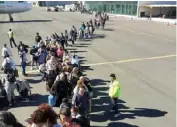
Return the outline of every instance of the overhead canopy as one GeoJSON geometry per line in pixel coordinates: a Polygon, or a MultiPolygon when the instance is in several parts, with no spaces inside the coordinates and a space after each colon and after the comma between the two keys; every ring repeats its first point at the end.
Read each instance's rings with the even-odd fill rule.
{"type": "Polygon", "coordinates": [[[151,5],[141,5],[141,7],[144,7],[142,6],[151,8],[156,7],[177,7],[177,5],[171,5],[163,4],[165,5],[161,4],[163,5],[156,4],[158,5],[155,4],[151,5]]]}

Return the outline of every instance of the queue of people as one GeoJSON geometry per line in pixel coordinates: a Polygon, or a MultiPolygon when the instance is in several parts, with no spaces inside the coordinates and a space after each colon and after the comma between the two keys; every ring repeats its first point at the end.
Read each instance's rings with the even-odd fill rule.
{"type": "MultiPolygon", "coordinates": [[[[88,78],[83,76],[79,58],[76,54],[71,54],[66,48],[68,45],[68,41],[71,41],[73,45],[77,38],[79,39],[88,38],[88,36],[92,37],[96,26],[94,26],[91,19],[86,25],[83,22],[78,32],[73,25],[69,35],[66,29],[64,35],[62,32],[60,37],[57,33],[52,34],[51,38],[47,37],[45,41],[42,38],[38,33],[36,33],[35,42],[34,46],[30,49],[31,61],[31,69],[38,69],[42,76],[40,81],[44,81],[46,85],[46,90],[49,94],[48,99],[48,104],[41,104],[38,109],[36,109],[26,121],[29,125],[29,127],[40,127],[44,126],[49,127],[90,127],[89,114],[92,109],[92,101],[91,101],[93,93],[91,84],[88,78]],[[59,110],[58,114],[54,111],[52,107],[58,107],[59,110]]],[[[4,69],[5,76],[0,83],[0,94],[4,89],[4,95],[6,98],[7,102],[11,107],[15,102],[15,98],[14,89],[17,88],[22,98],[30,100],[28,93],[30,90],[29,84],[24,81],[20,81],[15,78],[19,76],[15,72],[16,69],[15,64],[11,57],[11,53],[5,44],[2,54],[4,61],[2,65],[3,71],[4,69]]],[[[120,91],[120,85],[116,78],[114,74],[109,77],[111,77],[111,82],[109,95],[111,99],[112,103],[112,108],[115,112],[116,118],[119,114],[117,108],[117,101],[119,97],[120,91]]],[[[20,42],[21,43],[17,46],[21,64],[22,70],[22,74],[25,76],[29,76],[26,72],[27,56],[28,50],[28,46],[20,42]]],[[[0,124],[4,125],[9,125],[15,127],[21,126],[12,114],[8,112],[2,112],[0,115],[0,124]],[[8,120],[13,118],[14,122],[10,123],[6,122],[8,120]],[[9,113],[9,118],[4,116],[9,113]]]]}

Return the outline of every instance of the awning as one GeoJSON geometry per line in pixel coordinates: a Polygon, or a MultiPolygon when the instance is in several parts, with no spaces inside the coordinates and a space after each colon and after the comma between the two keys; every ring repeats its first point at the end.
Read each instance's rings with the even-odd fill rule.
{"type": "Polygon", "coordinates": [[[144,7],[142,6],[151,8],[156,7],[177,7],[177,5],[165,5],[167,4],[161,5],[157,5],[153,4],[155,5],[140,5],[140,7],[144,7]]]}

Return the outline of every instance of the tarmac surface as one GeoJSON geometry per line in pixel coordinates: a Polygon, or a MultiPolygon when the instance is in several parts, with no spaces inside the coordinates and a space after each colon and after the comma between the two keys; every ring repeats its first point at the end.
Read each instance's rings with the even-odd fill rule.
{"type": "MultiPolygon", "coordinates": [[[[75,45],[68,48],[71,52],[79,55],[82,63],[85,75],[90,78],[94,89],[93,105],[91,119],[91,125],[94,127],[169,127],[175,127],[176,115],[175,116],[176,96],[176,88],[175,84],[176,70],[176,31],[175,26],[168,26],[164,24],[148,21],[135,20],[119,17],[116,18],[112,17],[106,24],[105,30],[99,30],[95,32],[94,38],[86,41],[77,41],[75,45]],[[109,108],[109,99],[108,95],[109,83],[109,77],[110,73],[115,73],[121,84],[121,95],[119,104],[119,108],[122,115],[118,118],[114,118],[113,115],[106,112],[109,108]]],[[[86,22],[94,16],[91,15],[81,14],[77,12],[46,12],[44,8],[34,8],[32,11],[20,14],[13,15],[15,22],[10,24],[8,21],[8,15],[0,15],[0,28],[1,44],[0,49],[5,42],[10,47],[7,35],[8,29],[11,28],[14,32],[16,42],[22,41],[31,46],[34,44],[34,38],[37,31],[44,38],[55,32],[59,34],[66,29],[69,31],[74,24],[78,29],[82,22],[86,22]]],[[[8,111],[13,112],[19,121],[25,124],[24,120],[35,110],[40,103],[47,102],[47,98],[48,94],[45,89],[45,83],[40,81],[40,74],[36,71],[31,71],[28,66],[29,77],[25,78],[31,85],[32,89],[32,102],[18,102],[16,106],[8,111]]],[[[13,48],[12,50],[14,59],[17,65],[19,65],[19,57],[17,54],[17,49],[13,48]]],[[[56,107],[55,111],[59,111],[56,107]]],[[[2,57],[0,61],[2,62],[2,57]]]]}

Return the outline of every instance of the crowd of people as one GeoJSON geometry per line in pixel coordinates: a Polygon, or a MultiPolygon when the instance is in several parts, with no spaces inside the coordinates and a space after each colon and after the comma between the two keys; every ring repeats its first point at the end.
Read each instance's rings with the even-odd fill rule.
{"type": "MultiPolygon", "coordinates": [[[[29,46],[24,44],[20,41],[19,45],[15,47],[17,47],[22,69],[22,76],[29,76],[26,72],[26,66],[28,61],[27,54],[29,53],[31,57],[31,69],[38,69],[41,74],[41,81],[46,83],[46,90],[49,94],[48,99],[48,104],[41,104],[38,109],[36,109],[26,121],[29,125],[29,127],[40,127],[44,126],[49,127],[90,127],[89,116],[91,109],[92,105],[91,101],[93,93],[91,84],[88,78],[83,76],[79,58],[76,54],[72,54],[67,50],[68,42],[71,41],[73,46],[76,39],[83,39],[92,38],[94,34],[95,29],[99,28],[99,21],[95,19],[94,21],[91,20],[85,24],[86,23],[82,23],[78,31],[74,25],[73,25],[69,33],[67,30],[59,36],[57,33],[53,34],[50,38],[46,36],[46,40],[42,39],[39,33],[36,33],[34,46],[28,51],[29,46]],[[59,112],[58,114],[54,111],[52,107],[59,107],[59,112]]],[[[26,101],[30,101],[30,87],[27,81],[17,79],[18,75],[18,71],[12,58],[12,53],[5,43],[2,52],[2,56],[4,60],[2,64],[2,69],[5,75],[0,83],[0,102],[1,104],[0,109],[3,106],[7,106],[12,107],[15,102],[15,96],[14,91],[16,87],[21,99],[25,99],[26,101]]],[[[13,114],[9,112],[0,112],[0,124],[3,127],[10,125],[14,127],[24,126],[17,122],[17,121],[13,114]]],[[[114,81],[110,87],[114,86],[112,93],[110,95],[112,98],[113,109],[117,115],[118,111],[116,108],[116,104],[117,100],[114,95],[116,91],[114,89],[119,89],[119,87],[114,87],[120,83],[114,81]]],[[[14,42],[13,33],[12,34],[10,41],[14,42]]],[[[115,75],[110,75],[114,78],[115,78],[115,75]]],[[[116,92],[116,96],[120,96],[118,94],[116,92]]]]}

